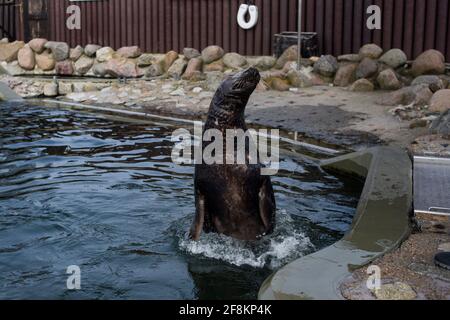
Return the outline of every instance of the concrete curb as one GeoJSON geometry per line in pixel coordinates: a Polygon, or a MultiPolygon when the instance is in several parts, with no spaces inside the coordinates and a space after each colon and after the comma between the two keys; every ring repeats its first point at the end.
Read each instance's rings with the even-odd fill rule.
{"type": "Polygon", "coordinates": [[[352,271],[367,265],[377,258],[398,247],[409,235],[411,231],[410,218],[413,208],[412,163],[406,152],[395,148],[387,147],[376,147],[367,150],[323,161],[321,165],[324,170],[365,179],[365,183],[353,222],[351,230],[341,240],[329,247],[317,252],[294,261],[275,273],[264,282],[259,293],[259,299],[263,300],[284,299],[325,299],[332,300],[343,299],[338,288],[343,280],[350,275],[352,271]]]}

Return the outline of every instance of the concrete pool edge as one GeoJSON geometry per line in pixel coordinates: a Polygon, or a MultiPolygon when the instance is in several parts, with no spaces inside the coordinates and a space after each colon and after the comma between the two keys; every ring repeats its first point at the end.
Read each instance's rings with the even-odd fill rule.
{"type": "Polygon", "coordinates": [[[343,299],[339,290],[340,284],[346,277],[350,276],[352,271],[365,266],[386,253],[397,248],[409,235],[411,231],[411,216],[413,209],[412,163],[406,151],[391,147],[377,147],[323,161],[320,166],[325,170],[339,174],[351,175],[361,179],[365,179],[365,183],[351,229],[340,241],[322,250],[294,261],[273,274],[262,284],[258,297],[262,300],[287,299],[327,299],[332,300],[343,299]]]}
{"type": "Polygon", "coordinates": [[[4,83],[0,81],[0,101],[21,101],[24,99],[23,98],[16,94],[13,90],[9,88],[9,86],[4,83]]]}

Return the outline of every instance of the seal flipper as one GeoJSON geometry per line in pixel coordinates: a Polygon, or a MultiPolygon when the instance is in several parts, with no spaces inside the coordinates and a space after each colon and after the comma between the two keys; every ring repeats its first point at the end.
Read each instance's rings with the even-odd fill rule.
{"type": "Polygon", "coordinates": [[[195,196],[196,204],[196,213],[194,221],[191,227],[189,238],[193,240],[198,241],[200,237],[203,227],[205,220],[206,205],[205,204],[205,196],[202,194],[197,190],[196,191],[196,198],[195,196]]]}
{"type": "Polygon", "coordinates": [[[276,207],[273,189],[269,178],[265,177],[264,176],[262,184],[259,191],[259,210],[261,219],[266,229],[266,234],[272,233],[275,227],[275,215],[276,207]]]}

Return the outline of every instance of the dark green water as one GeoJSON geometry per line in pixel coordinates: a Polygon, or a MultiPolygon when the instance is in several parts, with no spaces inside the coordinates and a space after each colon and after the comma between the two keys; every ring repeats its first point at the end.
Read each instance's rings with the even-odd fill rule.
{"type": "Polygon", "coordinates": [[[359,189],[321,171],[315,163],[284,157],[281,164],[282,170],[273,179],[279,211],[276,232],[262,241],[251,243],[239,242],[219,235],[205,235],[198,244],[185,239],[194,211],[192,166],[175,166],[171,160],[171,134],[178,127],[159,124],[136,124],[116,121],[98,116],[29,105],[0,103],[0,299],[244,299],[255,298],[261,283],[276,268],[299,257],[328,245],[340,238],[350,225],[356,206],[359,189]],[[71,291],[66,288],[66,268],[77,264],[81,270],[81,290],[71,291]]]}

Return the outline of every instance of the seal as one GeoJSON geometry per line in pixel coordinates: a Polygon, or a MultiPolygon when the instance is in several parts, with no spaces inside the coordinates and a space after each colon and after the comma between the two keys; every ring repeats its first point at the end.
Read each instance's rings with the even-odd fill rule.
{"type": "MultiPolygon", "coordinates": [[[[226,235],[241,240],[255,240],[273,232],[275,225],[276,204],[272,185],[270,177],[261,175],[262,163],[250,164],[248,145],[245,149],[246,164],[216,164],[208,165],[203,163],[195,165],[195,195],[196,211],[195,218],[190,231],[190,239],[198,240],[202,232],[208,233],[213,232],[226,235]]],[[[215,129],[220,131],[225,140],[228,129],[240,129],[247,131],[244,115],[246,106],[251,95],[260,81],[260,73],[254,68],[249,68],[230,77],[221,84],[212,100],[205,125],[204,130],[215,129]]],[[[203,144],[204,151],[208,144],[203,144]]]]}

